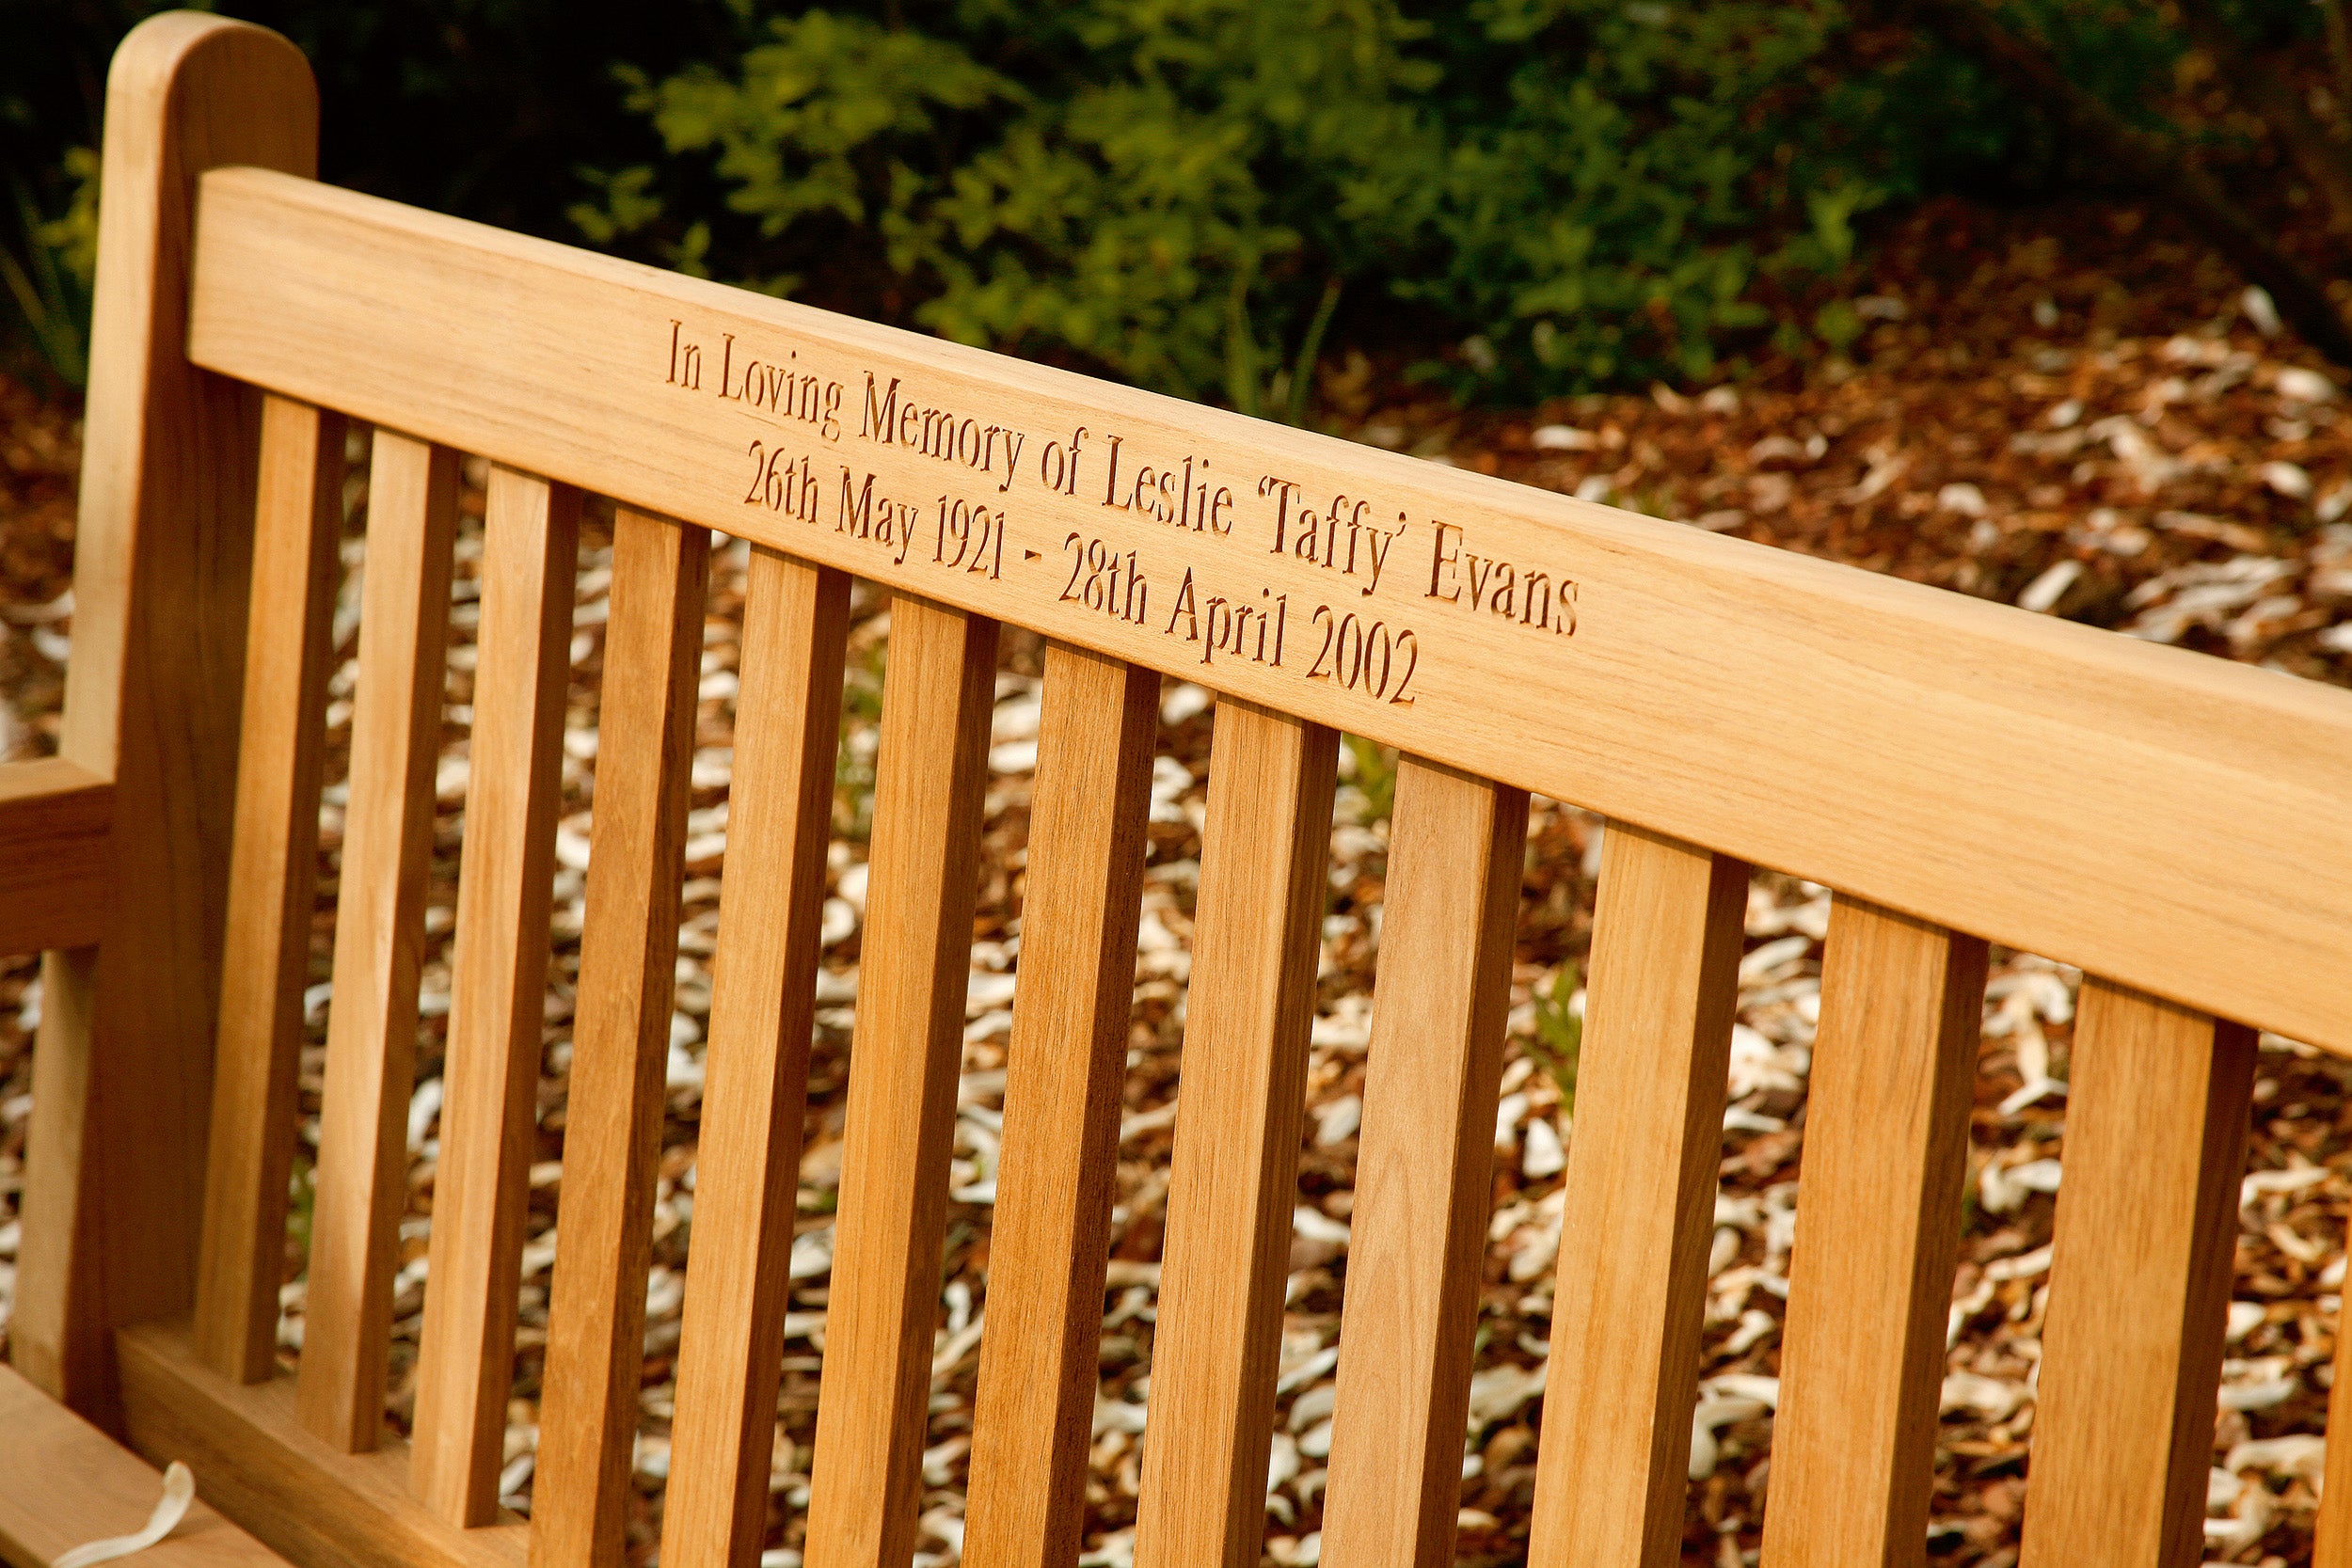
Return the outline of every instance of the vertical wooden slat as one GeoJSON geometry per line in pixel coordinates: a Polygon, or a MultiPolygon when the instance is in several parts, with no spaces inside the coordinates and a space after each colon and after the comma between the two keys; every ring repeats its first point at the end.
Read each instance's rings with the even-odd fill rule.
{"type": "Polygon", "coordinates": [[[1527,821],[1527,793],[1407,755],[1399,764],[1389,854],[1379,969],[1360,1134],[1324,1531],[1324,1557],[1334,1562],[1439,1568],[1454,1561],[1473,1334],[1492,1182],[1494,1119],[1527,821]]]}
{"type": "Polygon", "coordinates": [[[2065,1181],[2058,1202],[2023,1543],[2025,1568],[2096,1563],[2114,1568],[2166,1568],[2199,1561],[2256,1053],[2253,1031],[2087,975],[2078,1003],[2063,1152],[2065,1181]]]}
{"type": "Polygon", "coordinates": [[[196,178],[214,166],[246,164],[308,175],[315,168],[317,103],[307,61],[283,37],[227,19],[176,12],[145,20],[118,49],[108,78],[98,263],[74,564],[75,615],[58,753],[115,786],[100,947],[48,956],[34,1076],[10,1356],[29,1379],[103,1425],[118,1424],[112,1330],[120,1325],[185,1312],[193,1300],[201,1222],[251,559],[259,398],[253,388],[200,372],[185,359],[196,178]]]}
{"type": "Polygon", "coordinates": [[[2312,1568],[2352,1568],[2352,1317],[2339,1305],[2326,1432],[2330,1439],[2327,1444],[2319,1511],[2313,1539],[2312,1568]]]}
{"type": "Polygon", "coordinates": [[[1987,963],[1984,942],[1842,895],[1834,903],[1821,985],[1822,1011],[1814,1055],[1763,1557],[1771,1568],[1881,1568],[1919,1560],[1928,1522],[1939,1402],[1987,963]]]}
{"type": "Polygon", "coordinates": [[[903,594],[895,597],[876,783],[868,896],[847,1107],[841,1184],[805,1560],[810,1568],[895,1568],[914,1551],[930,1360],[939,1301],[947,1171],[958,1083],[994,675],[996,622],[903,594]]]}
{"type": "Polygon", "coordinates": [[[419,989],[440,738],[459,471],[457,452],[380,429],[373,435],[350,767],[302,1354],[297,1386],[298,1413],[309,1430],[346,1451],[369,1451],[377,1445],[386,1390],[398,1222],[406,1201],[406,1115],[414,1083],[419,989]]]}
{"type": "Polygon", "coordinates": [[[1079,1552],[1091,1420],[1099,1376],[1102,1309],[1129,1026],[1159,684],[1155,673],[1056,642],[1047,647],[1023,914],[1020,982],[1014,1007],[991,1251],[989,1314],[1004,1330],[983,1336],[962,1558],[973,1568],[1068,1568],[1079,1552]]]}
{"type": "Polygon", "coordinates": [[[284,1273],[288,1189],[315,890],[326,687],[332,657],[330,632],[336,593],[344,471],[344,421],[340,416],[273,395],[264,400],[233,841],[231,847],[203,1227],[199,1244],[194,1328],[198,1353],[212,1369],[245,1383],[262,1381],[274,1372],[278,1291],[284,1273]]]}
{"type": "Polygon", "coordinates": [[[616,514],[587,897],[564,1148],[564,1179],[543,1391],[530,1560],[540,1568],[592,1564],[618,1568],[638,1417],[653,1197],[664,1108],[664,1077],[675,989],[678,916],[709,548],[708,531],[621,507],[616,514]]]}
{"type": "Polygon", "coordinates": [[[1180,1100],[1136,1533],[1136,1568],[1242,1568],[1261,1560],[1272,1408],[1300,1133],[1337,753],[1337,732],[1227,696],[1218,703],[1212,755],[1180,1100]]]}
{"type": "Polygon", "coordinates": [[[763,1545],[804,1115],[816,970],[839,731],[849,593],[847,575],[755,547],[745,598],[728,834],[698,1147],[694,1238],[683,1310],[662,1555],[665,1561],[753,1568],[763,1545]]]}
{"type": "Polygon", "coordinates": [[[1608,827],[1598,887],[1562,1238],[1529,1562],[1541,1568],[1665,1568],[1678,1560],[1704,1295],[1749,868],[1743,863],[1617,821],[1608,827]]]}
{"type": "Polygon", "coordinates": [[[488,490],[477,667],[443,1105],[411,1459],[411,1484],[438,1514],[463,1526],[487,1524],[495,1515],[514,1349],[520,1252],[535,1131],[535,1099],[548,979],[552,871],[580,500],[576,489],[494,467],[488,490]]]}

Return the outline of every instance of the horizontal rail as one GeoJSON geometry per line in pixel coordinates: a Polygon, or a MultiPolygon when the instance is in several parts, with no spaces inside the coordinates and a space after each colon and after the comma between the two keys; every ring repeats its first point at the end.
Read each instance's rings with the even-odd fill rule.
{"type": "Polygon", "coordinates": [[[0,765],[0,954],[87,946],[99,940],[115,787],[110,781],[58,757],[0,765]]]}
{"type": "Polygon", "coordinates": [[[2177,1001],[2352,1054],[2352,694],[974,350],[254,168],[202,177],[189,353],[203,367],[1092,648],[2099,974],[2177,1001]]]}
{"type": "Polygon", "coordinates": [[[121,1330],[116,1335],[126,1427],[132,1446],[158,1465],[176,1459],[190,1465],[207,1500],[299,1568],[525,1568],[528,1526],[512,1515],[485,1528],[462,1529],[435,1515],[408,1488],[406,1445],[389,1439],[374,1453],[347,1454],[309,1433],[296,1415],[294,1380],[288,1375],[247,1386],[214,1372],[199,1359],[186,1323],[154,1323],[121,1330]]]}

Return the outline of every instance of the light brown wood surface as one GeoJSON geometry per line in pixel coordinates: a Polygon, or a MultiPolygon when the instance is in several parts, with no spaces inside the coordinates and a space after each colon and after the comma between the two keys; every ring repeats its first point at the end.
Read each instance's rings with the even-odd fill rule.
{"type": "Polygon", "coordinates": [[[619,1568],[643,1377],[646,1278],[675,975],[679,904],[709,551],[708,531],[622,507],[616,515],[599,726],[597,782],[564,1148],[564,1177],[542,1399],[531,1557],[538,1568],[593,1564],[619,1568]]]}
{"type": "Polygon", "coordinates": [[[1047,644],[1023,905],[1021,958],[1010,1036],[990,1255],[989,1329],[982,1338],[962,1552],[969,1568],[1068,1568],[1080,1552],[1092,1418],[1099,1378],[1104,1282],[1133,993],[1151,775],[1158,727],[1159,678],[1151,672],[1062,643],[1047,644]]]}
{"type": "Polygon", "coordinates": [[[485,1524],[495,1512],[511,1378],[528,1171],[535,1152],[535,1101],[548,980],[552,869],[580,505],[578,491],[501,467],[492,469],[488,493],[464,848],[461,863],[444,1097],[413,1432],[415,1483],[429,1506],[454,1524],[485,1524]]]}
{"type": "Polygon", "coordinates": [[[378,1440],[385,1400],[399,1223],[407,1199],[407,1112],[413,1092],[425,901],[434,828],[458,484],[458,453],[381,429],[373,436],[346,809],[298,1396],[304,1422],[316,1434],[353,1452],[371,1449],[378,1440]]]}
{"type": "Polygon", "coordinates": [[[2024,1568],[2167,1568],[2199,1561],[2257,1047],[2253,1033],[2086,975],[2078,1001],[2050,1281],[2031,1451],[2022,1559],[2024,1568]]]}
{"type": "Polygon", "coordinates": [[[895,596],[875,784],[867,908],[861,960],[805,1558],[808,1568],[894,1568],[913,1554],[939,1298],[950,1143],[959,1080],[998,631],[995,622],[904,594],[895,596]]]}
{"type": "Polygon", "coordinates": [[[185,1323],[153,1323],[119,1334],[129,1438],[137,1451],[158,1465],[176,1459],[188,1464],[198,1479],[199,1494],[298,1568],[523,1568],[526,1528],[510,1513],[474,1529],[459,1529],[410,1495],[406,1447],[392,1437],[375,1452],[350,1454],[309,1433],[298,1416],[292,1378],[245,1386],[215,1373],[195,1356],[185,1323]]]}
{"type": "Polygon", "coordinates": [[[53,757],[0,764],[0,952],[16,953],[45,947],[80,947],[96,941],[104,901],[114,789],[109,782],[68,760],[53,757]]]}
{"type": "Polygon", "coordinates": [[[1678,1561],[1702,1319],[1749,867],[1613,821],[1608,825],[1598,882],[1542,1427],[1528,1560],[1531,1568],[1666,1568],[1678,1561]]]}
{"type": "Polygon", "coordinates": [[[58,751],[64,762],[113,783],[114,807],[96,951],[59,952],[46,960],[9,1354],[30,1380],[108,1426],[115,1417],[110,1331],[116,1324],[185,1310],[193,1299],[211,1096],[253,521],[259,400],[251,390],[198,372],[184,356],[196,177],[217,164],[248,164],[309,175],[316,158],[316,100],[306,61],[283,38],[242,24],[182,13],[147,20],[120,46],[109,74],[94,313],[75,555],[75,621],[58,751]]]}
{"type": "Polygon", "coordinates": [[[242,726],[205,1193],[194,1315],[197,1342],[209,1366],[240,1381],[256,1382],[275,1372],[278,1290],[285,1273],[286,1214],[315,895],[326,686],[332,661],[330,632],[338,581],[345,468],[342,418],[273,396],[264,400],[242,726]]]}
{"type": "Polygon", "coordinates": [[[1985,943],[1868,905],[1840,898],[1834,903],[1820,990],[1822,1007],[1808,1090],[1803,1179],[1783,1349],[1763,1558],[1772,1568],[1890,1568],[1920,1562],[1928,1526],[1947,1329],[1961,1218],[1987,966],[1985,943]]]}
{"type": "MultiPolygon", "coordinates": [[[[143,1528],[164,1492],[162,1475],[12,1371],[0,1368],[0,1432],[6,1432],[9,1464],[0,1467],[0,1560],[15,1568],[45,1568],[57,1555],[94,1540],[135,1533],[143,1528]]],[[[167,1539],[140,1554],[140,1568],[278,1568],[283,1560],[199,1500],[167,1539]]]]}
{"type": "Polygon", "coordinates": [[[846,575],[763,550],[753,551],[744,606],[727,848],[697,1150],[694,1238],[683,1311],[661,1553],[668,1561],[754,1568],[764,1545],[813,1024],[813,1002],[838,743],[850,586],[846,575]]]}
{"type": "Polygon", "coordinates": [[[2352,1051],[2352,1003],[2335,977],[2352,969],[2352,694],[2247,667],[1217,411],[262,172],[209,176],[192,352],[206,365],[584,484],[1501,780],[2339,1051],[2352,1051]],[[1001,572],[939,562],[931,515],[942,493],[1005,515],[1001,572]],[[1381,625],[1392,656],[1386,695],[1330,673],[1317,611],[1381,625]],[[1071,566],[1097,539],[1145,576],[1148,613],[1106,610],[1071,566]],[[843,470],[913,511],[916,542],[840,526],[843,470]],[[963,462],[923,453],[923,409],[951,413],[963,462]],[[1212,529],[1176,502],[1185,483],[1231,489],[1212,529]],[[754,440],[809,474],[771,489],[752,470],[754,440]],[[1284,610],[1263,656],[1236,608],[1284,610]],[[1530,622],[1524,585],[1546,578],[1547,630],[1530,622]],[[865,402],[871,372],[879,415],[898,383],[886,445],[865,402]],[[1316,517],[1317,561],[1298,555],[1301,508],[1316,517]],[[1013,475],[989,425],[1023,436],[1013,475]],[[1561,691],[1575,692],[1580,722],[1553,723],[1561,691]],[[1188,571],[1199,617],[1174,613],[1188,571]],[[1493,612],[1509,562],[1514,614],[1493,612]],[[1372,557],[1402,521],[1375,584],[1372,557]],[[1148,466],[1145,512],[1126,506],[1148,466]]]}
{"type": "Polygon", "coordinates": [[[1529,809],[1525,794],[1408,756],[1400,759],[1390,841],[1378,978],[1364,1094],[1323,1538],[1330,1562],[1441,1568],[1454,1562],[1471,1354],[1493,1183],[1493,1134],[1529,809]]]}
{"type": "Polygon", "coordinates": [[[1276,1371],[1304,1110],[1303,1096],[1336,775],[1337,734],[1333,730],[1231,699],[1216,706],[1166,1233],[1136,1540],[1137,1568],[1246,1568],[1261,1560],[1276,1371]]]}

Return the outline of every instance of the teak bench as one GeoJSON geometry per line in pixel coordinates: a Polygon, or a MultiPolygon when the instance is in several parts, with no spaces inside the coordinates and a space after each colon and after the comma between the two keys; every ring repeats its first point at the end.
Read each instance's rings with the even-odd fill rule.
{"type": "MultiPolygon", "coordinates": [[[[1988,939],[2081,966],[2083,984],[2026,1525],[2027,1568],[2194,1563],[2198,1559],[2258,1029],[2352,1054],[2352,694],[1267,424],[323,186],[312,180],[315,90],[303,58],[276,35],[198,15],[146,23],[113,67],[72,663],[60,757],[0,771],[0,940],[46,950],[11,1372],[0,1373],[0,1546],[35,1563],[68,1540],[130,1528],[150,1497],[127,1455],[28,1384],[156,1462],[186,1460],[219,1519],[167,1547],[179,1561],[401,1565],[614,1564],[636,1415],[710,530],[753,545],[734,779],[662,1560],[675,1568],[755,1562],[762,1544],[852,573],[896,595],[808,1544],[808,1568],[907,1563],[914,1545],[999,623],[1049,638],[963,1558],[977,1568],[1068,1568],[1078,1552],[1158,685],[1164,673],[1218,693],[1136,1560],[1141,1568],[1258,1562],[1333,793],[1343,728],[1402,752],[1370,1055],[1322,1560],[1338,1568],[1452,1560],[1489,1161],[1530,790],[1606,815],[1530,1560],[1545,1568],[1677,1561],[1743,905],[1752,863],[1835,889],[1763,1560],[1769,1568],[1922,1560],[1988,939]],[[548,939],[551,858],[578,518],[583,490],[615,502],[599,765],[533,1517],[498,1505],[548,939]],[[459,454],[491,463],[453,1009],[412,1442],[382,1431],[459,454]],[[362,627],[303,1351],[293,1377],[276,1364],[347,419],[373,429],[362,627]]],[[[2318,1560],[2352,1564],[2352,1445],[2338,1445],[2318,1560]]]]}

